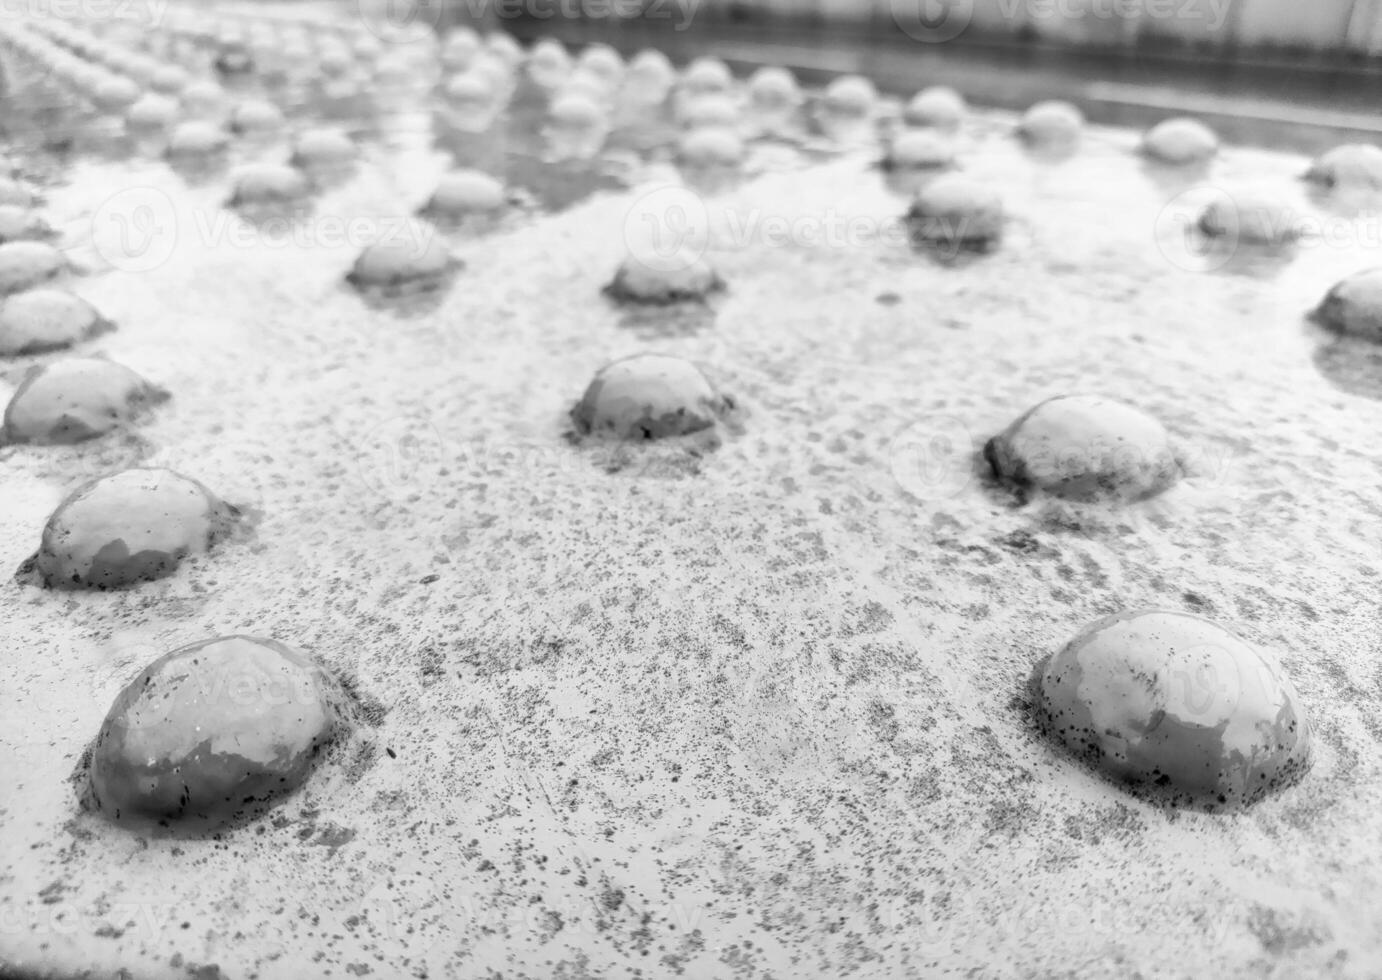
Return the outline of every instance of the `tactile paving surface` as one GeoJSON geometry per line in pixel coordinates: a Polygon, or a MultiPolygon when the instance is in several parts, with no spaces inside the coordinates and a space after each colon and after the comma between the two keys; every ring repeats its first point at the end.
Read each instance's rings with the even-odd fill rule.
{"type": "MultiPolygon", "coordinates": [[[[361,159],[291,220],[246,221],[227,209],[228,169],[193,177],[91,120],[71,156],[15,151],[75,273],[68,284],[118,327],[74,349],[108,355],[172,394],[137,425],[84,444],[0,448],[0,568],[17,569],[36,549],[47,516],[82,481],[131,465],[172,467],[250,514],[255,530],[131,590],[68,593],[6,579],[0,724],[0,957],[27,974],[250,977],[1375,976],[1382,965],[1379,746],[1379,387],[1371,348],[1329,336],[1304,318],[1332,284],[1374,261],[1376,225],[1322,208],[1299,185],[1306,159],[1227,147],[1206,176],[1150,170],[1135,156],[1136,133],[1095,129],[1068,160],[1035,160],[1012,138],[1013,118],[973,111],[956,140],[963,171],[1002,194],[1006,228],[996,248],[947,258],[912,249],[902,222],[911,191],[877,169],[878,146],[753,140],[731,174],[676,176],[662,131],[617,131],[596,157],[542,163],[539,110],[475,137],[451,130],[425,87],[376,85],[351,96],[282,98],[288,134],[327,120],[352,132],[361,159]],[[1154,805],[1086,769],[1033,725],[1028,680],[1035,665],[1100,616],[1148,605],[1213,617],[1280,660],[1312,714],[1316,761],[1304,780],[1241,812],[1211,813],[1154,805]],[[354,691],[362,721],[298,792],[257,822],[209,837],[136,833],[79,808],[82,760],[120,688],[168,650],[236,632],[271,638],[311,654],[354,691]],[[1165,423],[1186,471],[1166,494],[1123,505],[1018,496],[993,480],[979,452],[985,441],[1042,398],[1079,390],[1123,398],[1165,423]],[[568,413],[610,359],[648,350],[692,359],[736,406],[732,425],[643,446],[578,439],[568,413]],[[366,297],[344,281],[361,249],[426,203],[443,171],[459,163],[495,172],[519,197],[487,222],[434,230],[463,265],[440,289],[366,297]],[[630,309],[601,294],[651,215],[712,264],[727,286],[705,302],[630,309]],[[1244,180],[1264,182],[1319,233],[1286,250],[1218,252],[1186,237],[1187,215],[1244,180]]],[[[289,139],[232,142],[229,162],[287,160],[289,139]]],[[[5,396],[49,354],[0,360],[5,396]]],[[[237,99],[259,82],[225,81],[237,99]]]]}

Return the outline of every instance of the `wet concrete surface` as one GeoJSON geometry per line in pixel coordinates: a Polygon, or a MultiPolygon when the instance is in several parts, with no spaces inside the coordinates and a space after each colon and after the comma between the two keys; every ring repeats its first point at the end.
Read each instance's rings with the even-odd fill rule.
{"type": "MultiPolygon", "coordinates": [[[[1011,136],[1014,114],[977,111],[958,141],[960,166],[1002,192],[1009,215],[1001,245],[980,256],[918,254],[901,225],[908,203],[877,167],[877,145],[842,150],[824,139],[753,144],[743,173],[689,182],[705,215],[704,251],[728,286],[711,308],[629,318],[600,292],[630,248],[630,219],[673,172],[664,144],[616,132],[609,151],[589,161],[542,164],[531,92],[492,139],[463,139],[439,127],[426,92],[378,90],[362,100],[279,96],[293,128],[344,120],[363,148],[358,168],[318,190],[297,222],[247,222],[225,210],[225,170],[188,176],[97,125],[19,127],[69,149],[23,154],[79,275],[69,284],[119,326],[78,349],[109,354],[173,395],[138,431],[79,446],[0,448],[0,567],[20,566],[58,501],[85,478],[133,464],[176,468],[257,517],[256,531],[137,589],[86,594],[4,585],[5,712],[0,713],[0,954],[20,975],[509,977],[1376,976],[1382,960],[1382,867],[1369,843],[1382,834],[1377,609],[1380,403],[1365,360],[1343,359],[1304,315],[1332,284],[1378,254],[1367,217],[1320,208],[1299,186],[1304,155],[1229,147],[1205,175],[1150,169],[1135,155],[1136,131],[1095,127],[1069,160],[1033,160],[1011,136]],[[1038,730],[1025,687],[1034,665],[1099,617],[1140,605],[1180,609],[1220,620],[1282,661],[1316,724],[1317,760],[1306,780],[1241,813],[1211,814],[1162,808],[1089,771],[1038,730]],[[371,717],[356,743],[262,821],[201,841],[132,833],[82,809],[73,777],[116,694],[152,660],[178,647],[233,632],[267,636],[310,654],[345,682],[371,717]],[[1184,480],[1156,499],[1123,508],[1013,495],[984,471],[980,447],[1029,404],[1069,391],[1108,392],[1163,420],[1188,467],[1184,480]],[[712,440],[604,446],[571,440],[569,414],[597,368],[648,348],[696,361],[741,416],[712,440]],[[344,282],[367,233],[414,213],[450,165],[486,167],[530,199],[492,223],[442,232],[465,267],[445,290],[371,305],[344,282]],[[1329,235],[1270,256],[1211,249],[1186,228],[1206,190],[1264,179],[1329,235]],[[110,201],[153,209],[152,264],[112,268],[110,201]]],[[[286,140],[232,145],[231,162],[286,159],[286,140]]],[[[3,361],[7,386],[48,355],[3,361]]]]}

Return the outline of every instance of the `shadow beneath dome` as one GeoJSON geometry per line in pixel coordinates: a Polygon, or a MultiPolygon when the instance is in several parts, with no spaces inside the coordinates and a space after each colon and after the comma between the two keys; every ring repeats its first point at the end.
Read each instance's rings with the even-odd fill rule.
{"type": "MultiPolygon", "coordinates": [[[[1053,756],[1071,759],[1110,788],[1126,794],[1131,798],[1161,810],[1171,822],[1182,812],[1231,815],[1249,810],[1272,794],[1254,796],[1246,802],[1236,795],[1231,798],[1222,793],[1216,797],[1178,789],[1165,774],[1155,781],[1121,776],[1107,771],[1100,765],[1105,753],[1090,739],[1086,739],[1084,751],[1077,751],[1063,742],[1049,713],[1044,706],[1043,677],[1055,653],[1048,653],[1038,658],[1020,693],[1010,699],[1008,707],[1016,713],[1031,737],[1049,747],[1053,756]]],[[[1286,773],[1276,789],[1285,789],[1299,783],[1309,771],[1309,761],[1286,773]]],[[[1191,610],[1197,616],[1200,610],[1191,610]]]]}
{"type": "Polygon", "coordinates": [[[464,265],[457,259],[452,268],[440,276],[423,278],[412,282],[388,285],[357,284],[348,277],[344,280],[342,288],[358,298],[372,311],[387,314],[399,319],[417,319],[427,317],[441,308],[464,265]]]}
{"type": "Polygon", "coordinates": [[[1306,180],[1306,197],[1314,206],[1331,215],[1343,218],[1354,218],[1376,214],[1382,207],[1382,189],[1373,189],[1369,187],[1350,187],[1327,185],[1306,180]]]}
{"type": "Polygon", "coordinates": [[[938,177],[956,169],[953,162],[926,167],[908,166],[901,166],[885,158],[877,163],[877,169],[882,175],[883,184],[889,192],[909,200],[915,198],[921,191],[938,177]]]}
{"type": "Polygon", "coordinates": [[[1297,258],[1299,249],[1296,241],[1286,241],[1274,244],[1237,241],[1206,234],[1201,229],[1194,229],[1196,255],[1206,263],[1207,268],[1218,274],[1263,280],[1275,278],[1297,258]]]}
{"type": "Polygon", "coordinates": [[[174,154],[165,156],[165,161],[171,170],[179,176],[188,187],[202,187],[218,184],[223,181],[229,169],[229,154],[224,151],[216,151],[205,154],[174,154]]]}
{"type": "Polygon", "coordinates": [[[1312,363],[1324,378],[1337,389],[1346,393],[1375,400],[1382,400],[1382,345],[1369,340],[1339,334],[1317,327],[1322,340],[1312,355],[1312,363]]]}
{"type": "Polygon", "coordinates": [[[1138,161],[1138,168],[1147,180],[1163,193],[1172,197],[1202,184],[1208,180],[1213,167],[1213,159],[1182,164],[1176,164],[1162,161],[1135,151],[1138,161]]]}
{"type": "MultiPolygon", "coordinates": [[[[1001,243],[1000,238],[964,239],[948,240],[919,234],[914,227],[909,227],[909,243],[913,252],[926,258],[936,265],[949,269],[960,269],[982,261],[998,251],[1001,243]]],[[[908,219],[908,225],[912,225],[912,219],[908,219]]]]}
{"type": "Polygon", "coordinates": [[[712,304],[704,301],[686,300],[659,306],[642,306],[624,305],[618,321],[619,327],[630,332],[640,340],[661,340],[691,337],[713,327],[718,312],[712,304]]]}
{"type": "MultiPolygon", "coordinates": [[[[330,699],[336,722],[330,734],[310,748],[308,768],[300,784],[288,789],[273,789],[237,800],[227,799],[196,813],[185,810],[180,815],[120,814],[107,812],[95,794],[92,777],[93,758],[100,736],[93,738],[85,747],[66,780],[76,795],[76,820],[96,820],[146,839],[218,840],[265,820],[277,831],[295,823],[314,824],[321,798],[346,785],[355,783],[380,760],[386,747],[376,732],[389,708],[372,695],[361,691],[354,675],[347,672],[336,676],[330,699]]],[[[352,837],[347,828],[333,838],[337,846],[352,837]]],[[[299,838],[305,841],[312,834],[299,832],[299,838]]],[[[334,841],[309,841],[330,844],[334,841]]]]}

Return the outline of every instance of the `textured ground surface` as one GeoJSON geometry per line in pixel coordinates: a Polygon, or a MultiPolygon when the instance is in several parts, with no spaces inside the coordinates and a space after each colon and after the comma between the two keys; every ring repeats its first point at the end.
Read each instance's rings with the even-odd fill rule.
{"type": "MultiPolygon", "coordinates": [[[[0,451],[0,567],[12,570],[34,551],[49,511],[79,480],[137,460],[174,467],[261,514],[257,532],[164,580],[115,594],[55,593],[4,580],[0,780],[0,957],[35,973],[227,978],[328,976],[663,977],[917,976],[1376,977],[1382,970],[1382,730],[1378,709],[1379,404],[1362,352],[1330,345],[1301,314],[1380,243],[1367,223],[1280,261],[1206,264],[1157,239],[1158,217],[1181,188],[1138,164],[1132,132],[1099,131],[1065,164],[1033,162],[1007,135],[1010,119],[984,116],[965,132],[963,166],[1002,188],[1013,213],[1007,241],[991,255],[947,265],[912,252],[893,225],[907,199],[885,185],[869,150],[809,161],[792,149],[757,150],[759,174],[707,196],[723,218],[708,253],[730,286],[709,312],[627,317],[599,294],[626,250],[622,228],[639,191],[612,189],[454,241],[467,267],[438,305],[372,308],[342,284],[354,244],[250,242],[204,230],[224,220],[225,178],[189,185],[150,158],[81,155],[48,190],[46,212],[87,274],[73,284],[121,326],[92,344],[174,393],[137,438],[0,451]],[[1032,730],[1025,686],[1033,665],[1097,616],[1144,604],[1208,614],[1280,656],[1315,717],[1318,761],[1307,781],[1241,815],[1174,813],[1148,805],[1084,770],[1032,730]],[[119,688],[160,653],[211,635],[257,633],[308,651],[353,682],[376,717],[270,819],[212,840],[144,839],[79,810],[71,777],[119,688]],[[1161,417],[1180,440],[1194,475],[1157,501],[1122,510],[1013,499],[983,476],[974,450],[1034,400],[1075,389],[1114,393],[1161,417]],[[567,412],[601,363],[643,348],[693,357],[744,406],[742,428],[699,456],[674,445],[613,455],[566,441],[567,412]],[[155,270],[102,270],[91,218],[118,187],[164,192],[177,211],[178,249],[155,270]],[[849,242],[742,233],[758,216],[813,226],[861,217],[849,242]]],[[[445,163],[422,113],[371,137],[358,175],[315,200],[315,218],[402,215],[422,202],[445,163]]],[[[1212,176],[1264,176],[1295,201],[1303,158],[1229,151],[1212,176]]],[[[538,168],[493,154],[520,185],[538,168]]],[[[2,366],[12,388],[29,360],[2,366]]]]}

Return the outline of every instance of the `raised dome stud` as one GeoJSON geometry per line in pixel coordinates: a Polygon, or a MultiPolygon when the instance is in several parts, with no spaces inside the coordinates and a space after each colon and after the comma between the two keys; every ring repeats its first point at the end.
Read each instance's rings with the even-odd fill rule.
{"type": "Polygon", "coordinates": [[[109,589],[125,587],[171,575],[185,557],[205,553],[236,529],[242,514],[198,482],[164,468],[132,468],[88,482],[69,495],[48,519],[34,564],[43,583],[51,588],[78,589],[109,589]]]}
{"type": "Polygon", "coordinates": [[[21,206],[0,204],[0,244],[13,241],[45,241],[55,236],[55,231],[38,213],[21,206]]]}
{"type": "Polygon", "coordinates": [[[1302,701],[1281,666],[1220,624],[1186,613],[1154,609],[1123,612],[1091,624],[1044,664],[1037,681],[1037,716],[1043,727],[1074,755],[1117,780],[1139,784],[1167,802],[1210,809],[1249,805],[1303,777],[1311,763],[1311,730],[1302,701]]]}
{"type": "Polygon", "coordinates": [[[1180,480],[1181,467],[1167,432],[1158,420],[1121,401],[1097,395],[1077,394],[1052,397],[1029,409],[987,443],[983,453],[998,477],[1022,488],[1035,488],[1063,498],[1084,501],[1136,501],[1159,494],[1180,480]]]}
{"type": "Polygon", "coordinates": [[[232,190],[226,207],[252,209],[268,206],[277,206],[301,202],[311,193],[311,183],[303,171],[290,165],[270,163],[254,163],[244,165],[236,170],[231,176],[232,190]]]}
{"type": "Polygon", "coordinates": [[[682,135],[677,146],[676,152],[678,163],[691,168],[728,168],[737,166],[743,160],[745,153],[744,141],[735,130],[729,127],[715,125],[691,129],[682,135]]]}
{"type": "Polygon", "coordinates": [[[10,295],[0,301],[0,356],[10,357],[43,353],[64,348],[114,329],[114,325],[103,317],[90,303],[75,294],[59,289],[42,287],[10,295]]]}
{"type": "Polygon", "coordinates": [[[89,770],[90,800],[95,809],[114,821],[129,824],[148,822],[213,829],[256,815],[302,785],[327,746],[349,727],[345,698],[333,676],[307,656],[273,640],[245,636],[222,636],[178,649],[150,663],[114,700],[95,740],[89,770]]]}
{"type": "Polygon", "coordinates": [[[1301,215],[1280,197],[1274,188],[1245,184],[1216,196],[1199,215],[1196,226],[1210,239],[1226,239],[1232,243],[1275,248],[1286,245],[1300,238],[1304,232],[1301,215]]]}
{"type": "Polygon", "coordinates": [[[996,191],[975,179],[959,173],[946,173],[934,179],[917,194],[906,216],[915,243],[949,252],[964,251],[986,251],[996,246],[1002,236],[1005,221],[1003,201],[996,191]]]}
{"type": "Polygon", "coordinates": [[[129,368],[103,357],[62,359],[32,368],[7,404],[0,429],[0,444],[71,444],[94,438],[131,423],[148,409],[165,401],[170,397],[167,391],[149,382],[129,368]]]}
{"type": "Polygon", "coordinates": [[[229,143],[229,136],[219,125],[203,120],[189,120],[174,127],[169,137],[165,153],[170,160],[179,161],[187,161],[210,157],[225,150],[229,143]]]}
{"type": "Polygon", "coordinates": [[[1016,131],[1027,144],[1035,146],[1066,146],[1079,140],[1085,124],[1083,113],[1074,104],[1061,100],[1046,100],[1033,105],[1023,114],[1016,131]]]}
{"type": "Polygon", "coordinates": [[[315,127],[302,132],[294,141],[291,163],[299,167],[322,166],[337,166],[351,162],[357,157],[358,149],[355,143],[345,131],[334,127],[315,127]]]}
{"type": "Polygon", "coordinates": [[[62,253],[56,248],[44,242],[29,240],[19,240],[0,244],[0,297],[31,289],[54,280],[68,269],[68,264],[62,253]]]}
{"type": "Polygon", "coordinates": [[[236,106],[231,115],[229,125],[231,131],[241,135],[260,136],[275,133],[281,129],[285,122],[283,112],[274,104],[262,99],[248,99],[236,106]]]}
{"type": "Polygon", "coordinates": [[[1382,342],[1382,266],[1359,272],[1342,280],[1331,288],[1310,316],[1314,321],[1326,329],[1376,342],[1382,342]]]}
{"type": "Polygon", "coordinates": [[[710,428],[731,406],[694,364],[679,357],[646,353],[611,362],[597,373],[571,414],[578,432],[584,435],[606,436],[631,441],[643,441],[686,435],[710,428]]]}
{"type": "Polygon", "coordinates": [[[955,145],[951,137],[937,130],[924,129],[904,129],[894,135],[881,163],[885,170],[907,171],[938,170],[953,166],[955,159],[955,145]]]}
{"type": "Polygon", "coordinates": [[[362,250],[346,278],[351,285],[363,290],[377,290],[389,294],[433,291],[444,285],[448,277],[464,265],[450,253],[442,236],[431,226],[419,221],[408,221],[382,235],[380,239],[362,250]]]}
{"type": "Polygon", "coordinates": [[[1164,164],[1183,166],[1205,163],[1218,153],[1219,143],[1217,136],[1208,126],[1196,119],[1185,117],[1177,117],[1160,122],[1144,134],[1139,149],[1144,156],[1164,164]]]}
{"type": "Polygon", "coordinates": [[[933,86],[916,93],[903,108],[902,115],[903,121],[909,126],[934,128],[953,132],[959,128],[968,110],[965,100],[955,89],[945,86],[933,86]]]}
{"type": "Polygon", "coordinates": [[[603,289],[607,296],[622,302],[652,305],[665,305],[680,302],[701,302],[712,294],[725,289],[725,283],[704,257],[688,252],[676,259],[653,263],[641,260],[637,255],[630,255],[620,265],[613,280],[603,289]]]}
{"type": "Polygon", "coordinates": [[[1358,190],[1375,191],[1382,190],[1382,148],[1371,144],[1345,144],[1327,151],[1313,162],[1303,176],[1306,181],[1323,188],[1347,191],[1358,190]]]}
{"type": "Polygon", "coordinates": [[[834,79],[827,86],[822,95],[822,104],[826,111],[840,117],[859,119],[867,117],[873,110],[877,101],[877,92],[872,82],[862,75],[846,75],[834,79]]]}
{"type": "Polygon", "coordinates": [[[418,212],[425,216],[456,220],[469,215],[491,213],[501,210],[507,203],[504,185],[496,178],[479,170],[469,169],[459,169],[443,174],[428,201],[418,212]]]}

